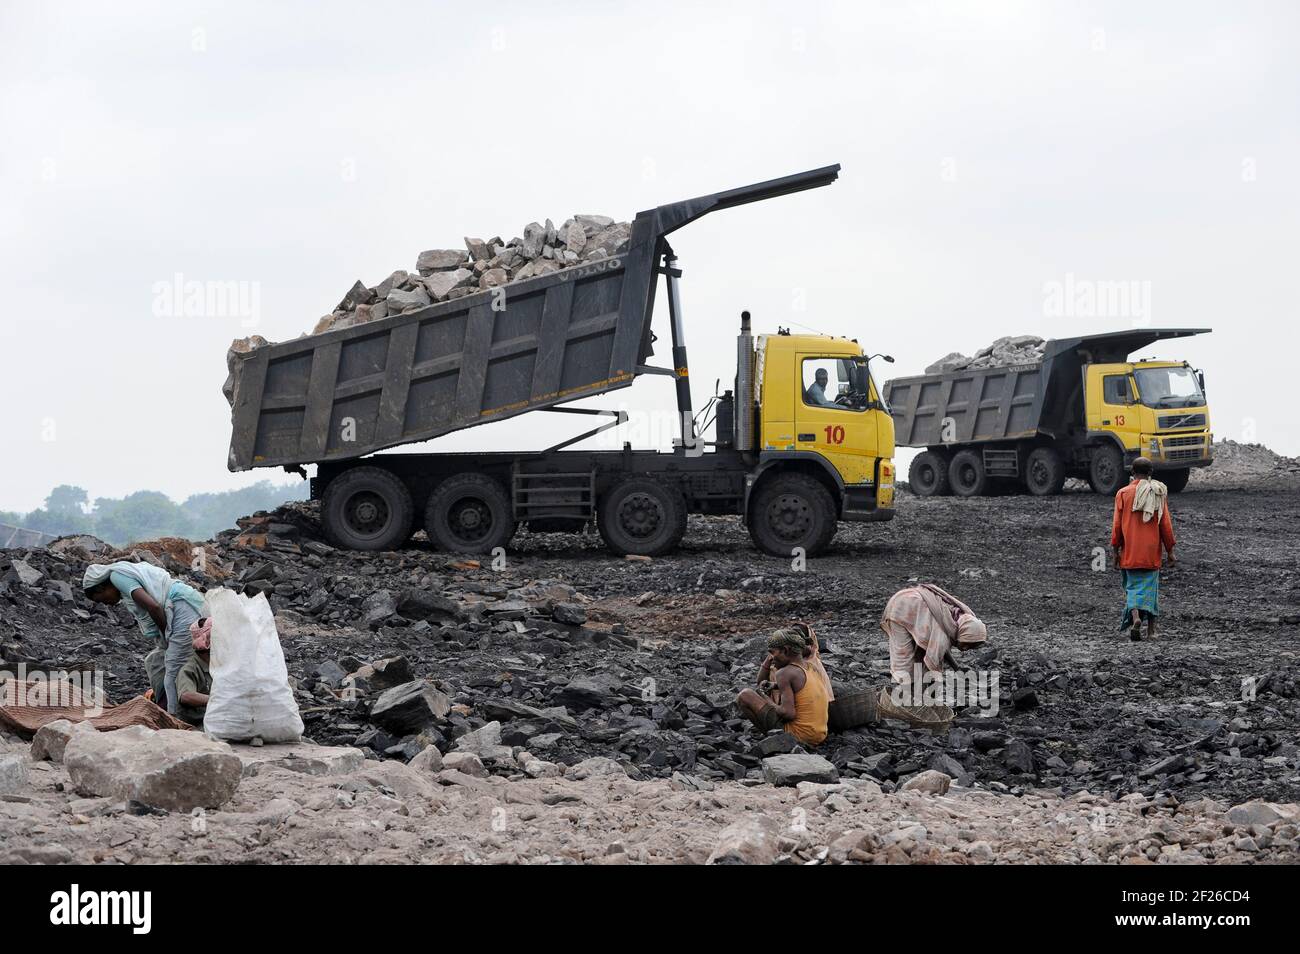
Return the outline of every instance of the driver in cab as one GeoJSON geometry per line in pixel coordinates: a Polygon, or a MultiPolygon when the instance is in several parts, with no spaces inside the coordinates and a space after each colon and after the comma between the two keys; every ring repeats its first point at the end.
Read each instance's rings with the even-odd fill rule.
{"type": "Polygon", "coordinates": [[[842,407],[827,396],[825,391],[829,378],[826,368],[818,368],[815,373],[815,381],[807,388],[807,397],[808,403],[817,406],[836,408],[842,407]]]}

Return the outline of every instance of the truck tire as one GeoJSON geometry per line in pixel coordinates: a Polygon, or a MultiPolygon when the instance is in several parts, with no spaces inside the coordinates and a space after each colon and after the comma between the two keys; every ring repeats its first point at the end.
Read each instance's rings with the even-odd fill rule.
{"type": "Polygon", "coordinates": [[[651,477],[631,477],[621,480],[600,498],[597,524],[599,533],[610,551],[618,555],[658,556],[673,549],[685,535],[687,514],[685,503],[680,492],[651,477]]]}
{"type": "Polygon", "coordinates": [[[1165,483],[1169,493],[1179,493],[1186,488],[1190,475],[1190,467],[1156,473],[1155,477],[1165,483]]]}
{"type": "Polygon", "coordinates": [[[425,513],[425,527],[430,540],[438,549],[456,553],[483,554],[506,545],[514,534],[516,527],[509,498],[499,482],[483,474],[467,473],[446,478],[431,494],[425,513]]]}
{"type": "Polygon", "coordinates": [[[1125,482],[1125,473],[1122,454],[1115,446],[1108,444],[1093,449],[1089,469],[1089,484],[1096,493],[1112,497],[1125,482]]]}
{"type": "Polygon", "coordinates": [[[910,465],[908,475],[909,486],[914,494],[921,497],[944,496],[951,493],[948,472],[949,463],[942,455],[929,451],[925,451],[915,457],[910,465]]]}
{"type": "Polygon", "coordinates": [[[1048,496],[1060,494],[1063,488],[1066,477],[1064,463],[1059,452],[1050,447],[1040,447],[1031,451],[1026,458],[1024,484],[1030,494],[1038,496],[1048,496]]]}
{"type": "Polygon", "coordinates": [[[837,530],[838,511],[832,495],[818,480],[805,474],[789,473],[776,476],[763,484],[750,505],[748,528],[754,543],[763,551],[774,556],[791,557],[795,548],[802,548],[805,555],[815,555],[825,550],[837,530]]]}
{"type": "Polygon", "coordinates": [[[970,497],[989,494],[989,480],[986,474],[982,456],[977,450],[963,450],[954,455],[949,467],[948,478],[954,494],[961,497],[970,497]]]}
{"type": "Polygon", "coordinates": [[[414,514],[414,506],[410,493],[400,479],[382,467],[364,466],[349,470],[334,478],[327,486],[322,499],[321,513],[323,530],[329,542],[341,548],[368,551],[391,550],[402,547],[410,537],[414,514]]]}

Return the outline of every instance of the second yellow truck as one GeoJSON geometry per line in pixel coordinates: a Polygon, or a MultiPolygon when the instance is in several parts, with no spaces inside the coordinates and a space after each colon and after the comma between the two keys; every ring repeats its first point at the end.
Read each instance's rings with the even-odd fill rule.
{"type": "Polygon", "coordinates": [[[1111,495],[1127,481],[1127,468],[1138,455],[1147,457],[1172,493],[1185,488],[1191,469],[1212,464],[1212,435],[1202,373],[1180,360],[1128,360],[1131,354],[1161,340],[1206,333],[1211,329],[1137,329],[1048,341],[1041,362],[895,379],[885,385],[900,446],[924,448],[909,467],[909,486],[918,496],[987,494],[1006,487],[1018,487],[1038,496],[1060,493],[1067,477],[1085,478],[1096,492],[1111,495]]]}

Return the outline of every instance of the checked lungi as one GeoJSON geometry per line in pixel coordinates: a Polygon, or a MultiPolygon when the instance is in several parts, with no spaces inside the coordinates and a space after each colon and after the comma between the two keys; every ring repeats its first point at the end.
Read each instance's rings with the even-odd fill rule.
{"type": "Polygon", "coordinates": [[[1119,629],[1126,629],[1132,625],[1132,609],[1140,610],[1140,619],[1145,620],[1159,616],[1159,570],[1148,570],[1121,569],[1121,576],[1125,591],[1125,606],[1119,629]]]}

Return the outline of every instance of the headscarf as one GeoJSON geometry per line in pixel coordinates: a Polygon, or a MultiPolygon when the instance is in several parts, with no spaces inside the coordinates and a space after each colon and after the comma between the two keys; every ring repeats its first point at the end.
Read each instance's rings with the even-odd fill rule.
{"type": "Polygon", "coordinates": [[[788,649],[802,654],[807,642],[800,632],[792,628],[782,628],[774,631],[768,639],[767,644],[769,650],[788,649]]]}
{"type": "Polygon", "coordinates": [[[972,615],[962,615],[958,620],[957,641],[963,645],[975,645],[987,641],[987,627],[982,621],[972,615]]]}
{"type": "MultiPolygon", "coordinates": [[[[91,564],[86,568],[83,578],[83,590],[91,590],[108,580],[113,573],[118,573],[134,581],[152,598],[161,606],[166,604],[168,591],[172,582],[171,575],[161,568],[145,562],[118,561],[111,564],[91,564]]],[[[124,597],[130,601],[130,593],[123,593],[124,597]]]]}
{"type": "Polygon", "coordinates": [[[172,614],[171,601],[173,597],[184,599],[199,611],[204,597],[187,584],[174,580],[166,570],[146,562],[117,561],[111,564],[92,564],[87,567],[83,576],[83,591],[88,591],[109,580],[111,575],[115,573],[126,577],[138,585],[122,595],[124,602],[135,618],[143,634],[154,639],[166,636],[157,632],[157,625],[147,612],[137,606],[130,593],[140,587],[163,609],[168,628],[170,629],[172,614]]]}
{"type": "Polygon", "coordinates": [[[212,617],[206,617],[192,623],[189,630],[194,650],[198,652],[210,652],[212,626],[212,617]]]}

